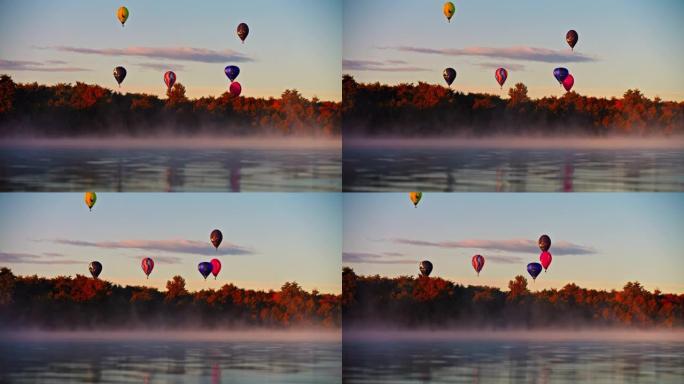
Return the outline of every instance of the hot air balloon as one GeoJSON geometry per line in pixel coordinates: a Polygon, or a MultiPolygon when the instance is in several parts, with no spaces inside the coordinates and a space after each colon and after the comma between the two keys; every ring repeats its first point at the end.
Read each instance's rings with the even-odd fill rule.
{"type": "Polygon", "coordinates": [[[241,39],[243,44],[249,33],[249,28],[247,24],[245,23],[240,23],[237,28],[237,34],[240,39],[241,39]]]}
{"type": "Polygon", "coordinates": [[[147,277],[148,279],[154,267],[154,263],[152,259],[148,257],[143,259],[141,265],[143,270],[147,277]]]}
{"type": "Polygon", "coordinates": [[[432,263],[430,261],[424,260],[419,263],[419,270],[422,276],[428,277],[432,271],[433,267],[432,263]]]}
{"type": "Polygon", "coordinates": [[[229,90],[231,94],[232,95],[236,97],[240,96],[242,88],[241,87],[240,83],[236,81],[235,81],[230,84],[229,90]]]}
{"type": "Polygon", "coordinates": [[[495,76],[496,80],[500,86],[502,88],[507,78],[507,70],[503,68],[498,68],[495,72],[495,76]]]}
{"type": "Polygon", "coordinates": [[[231,82],[233,82],[238,76],[240,72],[240,71],[239,67],[232,65],[225,67],[224,72],[231,82]]]}
{"type": "Polygon", "coordinates": [[[538,276],[542,269],[542,265],[541,264],[536,262],[532,262],[527,265],[527,270],[529,274],[533,277],[533,280],[536,280],[537,275],[538,276]]]}
{"type": "Polygon", "coordinates": [[[121,24],[123,28],[124,24],[128,18],[129,16],[129,12],[127,8],[123,6],[117,10],[117,17],[121,24]]]}
{"type": "Polygon", "coordinates": [[[417,206],[420,201],[422,197],[422,192],[410,192],[409,195],[410,199],[414,205],[414,207],[418,207],[417,206]]]}
{"type": "Polygon", "coordinates": [[[545,234],[544,234],[539,237],[538,241],[538,245],[541,251],[544,252],[548,251],[551,246],[551,240],[549,236],[545,234]]]}
{"type": "Polygon", "coordinates": [[[210,236],[210,240],[211,242],[215,247],[217,249],[221,243],[223,238],[221,230],[215,229],[211,232],[210,236]]]}
{"type": "Polygon", "coordinates": [[[209,262],[202,262],[198,264],[198,269],[201,274],[204,277],[205,281],[207,277],[212,271],[212,264],[209,262]]]}
{"type": "Polygon", "coordinates": [[[127,72],[125,68],[120,66],[119,66],[114,69],[113,74],[115,79],[119,85],[123,82],[126,76],[127,72]]]}
{"type": "Polygon", "coordinates": [[[554,76],[561,85],[564,79],[568,76],[569,72],[567,68],[559,67],[560,68],[555,68],[553,72],[554,76]]]}
{"type": "Polygon", "coordinates": [[[549,251],[545,251],[540,254],[540,261],[545,271],[547,270],[550,265],[552,261],[552,255],[549,251]]]}
{"type": "Polygon", "coordinates": [[[86,192],[85,195],[84,199],[87,206],[88,206],[89,210],[92,210],[92,208],[95,204],[97,199],[96,193],[94,192],[86,192]]]}
{"type": "Polygon", "coordinates": [[[452,68],[445,68],[443,72],[443,77],[446,82],[450,88],[457,75],[456,71],[452,68]]]}
{"type": "Polygon", "coordinates": [[[569,92],[572,88],[574,84],[574,78],[571,74],[567,74],[569,75],[564,79],[562,84],[566,91],[569,92]]]}
{"type": "Polygon", "coordinates": [[[167,71],[164,75],[164,81],[166,85],[168,90],[170,90],[173,86],[176,80],[176,76],[174,72],[172,71],[167,71]]]}
{"type": "Polygon", "coordinates": [[[574,30],[569,30],[566,34],[566,41],[571,48],[574,51],[574,47],[578,41],[578,33],[574,30]]]}
{"type": "Polygon", "coordinates": [[[482,256],[478,254],[479,255],[474,255],[472,258],[472,265],[475,270],[476,271],[478,276],[483,267],[485,263],[485,258],[482,256]]]}
{"type": "Polygon", "coordinates": [[[215,280],[221,269],[221,264],[220,260],[216,259],[212,259],[211,261],[212,269],[211,273],[215,276],[215,280]]]}
{"type": "Polygon", "coordinates": [[[99,261],[94,261],[89,264],[89,270],[93,278],[98,278],[102,270],[102,265],[99,261]]]}
{"type": "Polygon", "coordinates": [[[456,9],[453,3],[451,2],[445,2],[443,6],[443,12],[447,19],[450,24],[450,19],[452,18],[455,13],[456,9]]]}

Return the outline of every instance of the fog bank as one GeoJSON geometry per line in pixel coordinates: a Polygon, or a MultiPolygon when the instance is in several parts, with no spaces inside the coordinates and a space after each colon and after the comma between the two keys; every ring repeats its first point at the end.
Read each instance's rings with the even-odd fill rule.
{"type": "Polygon", "coordinates": [[[449,138],[402,138],[394,137],[380,138],[344,137],[344,149],[491,149],[514,150],[631,150],[641,149],[662,150],[684,150],[684,136],[639,138],[620,137],[616,136],[596,138],[583,136],[571,137],[560,136],[556,137],[526,136],[497,136],[484,138],[455,137],[449,138]]]}
{"type": "Polygon", "coordinates": [[[341,342],[342,335],[341,330],[318,329],[314,330],[265,330],[213,331],[191,330],[167,330],[151,331],[147,330],[133,331],[6,331],[0,332],[0,339],[6,341],[26,341],[43,342],[52,341],[56,342],[65,341],[105,341],[109,342],[120,341],[167,341],[190,342],[330,342],[341,342]]]}
{"type": "Polygon", "coordinates": [[[178,137],[156,138],[128,138],[124,137],[110,138],[12,138],[0,140],[0,149],[9,148],[84,149],[251,149],[294,150],[308,149],[319,150],[340,150],[342,146],[342,138],[322,138],[292,137],[286,138],[274,136],[242,137],[230,137],[217,138],[208,136],[187,138],[188,137],[178,137]]]}
{"type": "Polygon", "coordinates": [[[684,342],[684,330],[645,330],[611,329],[599,328],[573,331],[548,329],[544,330],[457,330],[440,331],[422,330],[383,330],[378,328],[370,329],[358,328],[354,329],[344,329],[343,336],[345,341],[410,342],[490,341],[529,342],[594,342],[598,341],[611,342],[684,342]]]}

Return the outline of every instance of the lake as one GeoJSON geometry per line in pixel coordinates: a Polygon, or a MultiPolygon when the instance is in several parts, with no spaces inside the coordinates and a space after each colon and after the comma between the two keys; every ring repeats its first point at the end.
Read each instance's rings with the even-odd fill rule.
{"type": "Polygon", "coordinates": [[[490,142],[486,140],[474,142],[424,142],[420,140],[410,143],[406,141],[386,143],[381,141],[370,141],[366,143],[350,142],[345,141],[343,152],[343,191],[443,191],[482,192],[497,191],[508,192],[637,191],[684,191],[684,146],[680,147],[678,141],[665,145],[617,145],[574,142],[543,145],[543,142],[524,143],[490,142]]]}
{"type": "Polygon", "coordinates": [[[85,140],[53,140],[6,142],[0,145],[0,191],[178,191],[341,191],[341,153],[339,140],[298,144],[289,142],[225,141],[217,140],[213,142],[175,139],[167,142],[85,140]]]}
{"type": "Polygon", "coordinates": [[[243,339],[213,341],[202,336],[200,341],[192,341],[187,338],[172,340],[161,338],[143,339],[123,336],[115,339],[108,337],[101,339],[95,337],[81,338],[60,337],[44,339],[40,337],[20,338],[12,337],[0,339],[0,383],[142,383],[267,383],[341,383],[341,343],[325,337],[318,341],[289,339],[269,341],[267,336],[253,342],[243,339]]]}
{"type": "Polygon", "coordinates": [[[682,383],[684,379],[684,341],[660,340],[656,341],[638,340],[625,341],[582,338],[578,341],[570,337],[559,340],[513,338],[501,340],[485,337],[482,341],[468,336],[461,340],[444,337],[436,337],[423,341],[405,338],[376,340],[348,340],[345,332],[343,355],[343,375],[345,383],[558,383],[682,383]]]}

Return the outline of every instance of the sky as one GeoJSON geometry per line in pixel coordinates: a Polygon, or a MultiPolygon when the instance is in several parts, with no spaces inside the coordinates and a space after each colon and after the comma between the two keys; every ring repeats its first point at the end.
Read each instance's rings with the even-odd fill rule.
{"type": "Polygon", "coordinates": [[[243,95],[257,97],[280,96],[285,89],[298,89],[307,99],[315,96],[323,100],[341,100],[342,0],[301,0],[197,1],[154,0],[138,1],[106,1],[66,0],[60,1],[14,0],[0,0],[0,73],[10,74],[15,81],[47,84],[85,82],[113,89],[117,86],[112,74],[115,66],[124,66],[128,73],[121,87],[122,92],[143,92],[162,96],[165,92],[163,73],[172,69],[190,97],[217,96],[227,91],[229,82],[224,73],[225,65],[238,65],[242,71],[237,79],[242,85],[243,95]],[[242,22],[249,24],[250,32],[243,45],[236,34],[237,25],[242,22]],[[123,5],[129,9],[130,15],[123,29],[116,17],[116,10],[123,5]]]}
{"type": "Polygon", "coordinates": [[[417,275],[419,261],[428,259],[434,264],[433,275],[464,284],[495,286],[507,290],[508,282],[518,275],[528,277],[530,290],[561,288],[571,281],[584,288],[620,290],[628,281],[638,281],[650,290],[659,289],[664,292],[684,294],[684,259],[681,254],[684,247],[684,193],[510,193],[506,194],[476,193],[425,193],[416,209],[406,193],[351,193],[344,196],[344,216],[343,265],[352,267],[357,274],[386,276],[417,275]],[[542,233],[551,236],[553,261],[546,273],[542,272],[534,282],[526,271],[526,264],[539,261],[540,250],[535,243],[542,233]],[[471,257],[476,254],[484,255],[486,262],[478,278],[471,265],[471,257]]]}
{"type": "Polygon", "coordinates": [[[602,0],[550,1],[528,0],[505,1],[497,0],[454,0],[456,11],[449,24],[442,12],[443,0],[344,0],[343,72],[353,75],[357,81],[392,84],[426,82],[446,85],[441,73],[446,66],[455,68],[458,75],[451,88],[466,92],[482,92],[505,95],[508,88],[519,82],[526,84],[531,97],[559,96],[565,93],[552,75],[554,67],[566,66],[575,78],[574,90],[583,95],[600,96],[621,96],[627,89],[638,88],[648,97],[658,96],[666,100],[684,100],[684,52],[681,48],[681,38],[684,34],[684,2],[680,0],[602,0]],[[502,92],[495,80],[494,73],[497,67],[508,68],[508,79],[502,92]],[[565,40],[565,33],[571,29],[578,31],[579,40],[573,53],[565,40]]]}
{"type": "Polygon", "coordinates": [[[176,275],[181,275],[191,291],[207,288],[217,289],[230,282],[241,288],[278,290],[285,282],[295,281],[308,291],[315,289],[327,293],[341,292],[340,266],[342,243],[341,195],[329,193],[181,193],[98,193],[96,205],[89,212],[82,193],[2,193],[0,200],[0,266],[7,266],[17,275],[37,274],[42,277],[89,275],[88,264],[95,259],[103,264],[102,279],[124,285],[145,285],[165,290],[166,282],[176,275]],[[197,263],[217,258],[222,262],[222,269],[215,282],[212,275],[205,281],[197,270],[197,263]],[[222,230],[224,240],[217,251],[209,241],[210,233],[214,228],[222,230]],[[143,257],[151,257],[155,262],[154,270],[147,281],[141,267],[143,257]]]}

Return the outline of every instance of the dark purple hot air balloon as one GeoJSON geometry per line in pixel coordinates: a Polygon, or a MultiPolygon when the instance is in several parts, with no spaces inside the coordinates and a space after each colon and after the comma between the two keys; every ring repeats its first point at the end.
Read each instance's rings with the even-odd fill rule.
{"type": "Polygon", "coordinates": [[[249,33],[249,28],[247,24],[245,23],[240,23],[237,28],[237,34],[238,36],[241,40],[243,44],[249,33]]]}
{"type": "Polygon", "coordinates": [[[560,67],[554,69],[553,74],[554,76],[561,85],[567,76],[568,76],[569,72],[567,68],[560,67]]]}
{"type": "Polygon", "coordinates": [[[566,41],[571,48],[574,51],[574,47],[578,41],[578,33],[574,30],[569,30],[566,34],[566,41]]]}
{"type": "Polygon", "coordinates": [[[209,262],[203,262],[199,263],[198,268],[198,269],[200,273],[201,273],[205,280],[212,271],[212,264],[209,262]]]}
{"type": "Polygon", "coordinates": [[[429,261],[425,260],[420,262],[419,266],[419,270],[422,276],[428,277],[432,271],[433,267],[432,263],[429,261]]]}
{"type": "Polygon", "coordinates": [[[225,67],[224,72],[231,82],[233,82],[238,76],[240,72],[240,68],[234,65],[230,65],[225,67]]]}
{"type": "Polygon", "coordinates": [[[89,270],[93,278],[98,278],[103,268],[101,263],[97,261],[94,261],[89,264],[89,270]]]}
{"type": "Polygon", "coordinates": [[[451,86],[457,75],[457,73],[455,69],[451,68],[445,68],[443,72],[443,77],[449,86],[451,86]]]}
{"type": "Polygon", "coordinates": [[[527,270],[529,274],[533,277],[533,280],[536,280],[536,278],[540,273],[542,269],[542,265],[540,263],[536,262],[532,262],[527,265],[527,270]]]}

